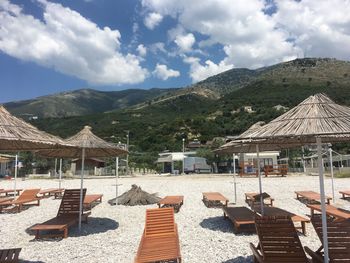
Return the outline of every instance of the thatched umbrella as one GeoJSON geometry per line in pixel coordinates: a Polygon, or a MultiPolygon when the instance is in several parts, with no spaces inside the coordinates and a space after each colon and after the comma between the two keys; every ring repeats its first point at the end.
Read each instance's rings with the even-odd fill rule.
{"type": "MultiPolygon", "coordinates": [[[[83,187],[84,170],[84,166],[85,158],[92,157],[101,157],[118,156],[129,153],[127,151],[114,144],[105,141],[92,133],[90,126],[85,126],[81,131],[69,138],[65,139],[65,142],[75,146],[78,148],[72,149],[59,149],[45,150],[39,151],[39,154],[44,156],[51,157],[60,157],[71,158],[78,157],[82,159],[81,184],[80,206],[79,221],[79,231],[81,228],[81,218],[83,206],[82,191],[83,187]]],[[[116,170],[116,175],[118,172],[116,170]]],[[[118,184],[115,185],[118,187],[118,184]]]]}
{"type": "MultiPolygon", "coordinates": [[[[29,151],[42,149],[65,148],[72,148],[72,146],[64,142],[64,141],[57,137],[42,131],[41,131],[32,125],[14,116],[10,113],[0,104],[0,151],[29,151]]],[[[14,190],[16,190],[18,156],[16,154],[15,163],[15,171],[14,190]]]]}
{"type": "Polygon", "coordinates": [[[240,142],[245,141],[245,144],[255,145],[258,153],[260,145],[264,147],[268,145],[274,145],[277,147],[286,148],[313,144],[317,144],[318,159],[322,214],[323,232],[324,258],[325,262],[328,263],[328,248],[327,227],[325,205],[325,199],[324,182],[322,162],[322,143],[349,141],[350,137],[350,107],[338,105],[324,94],[317,94],[306,99],[298,105],[269,123],[246,136],[239,136],[236,141],[240,142]]]}

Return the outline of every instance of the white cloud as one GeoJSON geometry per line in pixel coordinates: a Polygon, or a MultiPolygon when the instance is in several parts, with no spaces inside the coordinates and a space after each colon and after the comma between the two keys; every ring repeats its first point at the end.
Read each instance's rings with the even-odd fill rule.
{"type": "Polygon", "coordinates": [[[157,26],[159,25],[163,18],[163,16],[161,14],[153,12],[154,13],[150,13],[145,17],[144,22],[145,26],[149,29],[152,30],[157,26]]]}
{"type": "Polygon", "coordinates": [[[30,15],[25,14],[19,6],[10,3],[6,0],[0,1],[0,50],[9,55],[22,60],[33,62],[43,66],[53,68],[59,72],[79,78],[94,84],[114,84],[137,83],[142,82],[147,76],[148,72],[139,65],[139,60],[135,55],[129,54],[123,55],[120,51],[120,34],[118,30],[113,30],[108,27],[100,28],[94,23],[85,18],[76,12],[59,4],[48,2],[45,0],[38,0],[42,6],[43,10],[43,21],[37,19],[30,15]]]}
{"type": "Polygon", "coordinates": [[[195,42],[195,38],[193,34],[191,33],[189,33],[185,35],[180,35],[176,36],[175,40],[174,41],[180,49],[180,51],[184,52],[188,52],[192,50],[192,47],[195,42]]]}
{"type": "Polygon", "coordinates": [[[148,13],[153,12],[176,19],[178,23],[174,29],[181,28],[183,32],[192,33],[198,33],[205,38],[197,44],[202,49],[218,43],[224,52],[225,56],[222,60],[222,64],[233,64],[238,67],[245,67],[254,68],[269,65],[298,57],[303,57],[305,51],[307,56],[326,57],[334,57],[349,60],[350,49],[344,47],[350,46],[350,0],[333,0],[329,1],[309,0],[296,1],[292,0],[274,0],[277,5],[276,14],[270,15],[265,13],[266,9],[271,9],[271,1],[259,0],[234,0],[208,0],[204,1],[200,0],[179,0],[175,1],[169,0],[142,0],[142,5],[148,13]]]}
{"type": "Polygon", "coordinates": [[[157,63],[157,64],[154,71],[151,73],[156,77],[160,79],[165,80],[166,80],[169,78],[174,77],[178,77],[180,76],[180,72],[175,70],[169,69],[168,69],[166,65],[160,64],[157,63]]]}
{"type": "Polygon", "coordinates": [[[141,57],[145,57],[147,54],[147,49],[143,44],[139,44],[137,48],[137,50],[139,54],[141,57]]]}
{"type": "Polygon", "coordinates": [[[197,82],[205,79],[209,77],[230,69],[234,67],[233,66],[232,64],[226,64],[226,61],[222,61],[218,64],[216,64],[210,60],[206,60],[205,65],[200,64],[200,59],[195,57],[185,57],[184,60],[185,63],[190,64],[190,75],[191,77],[193,82],[197,82]]]}

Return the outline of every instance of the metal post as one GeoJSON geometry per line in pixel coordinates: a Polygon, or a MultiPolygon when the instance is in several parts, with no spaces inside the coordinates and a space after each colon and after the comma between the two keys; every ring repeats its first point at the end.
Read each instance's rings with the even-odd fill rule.
{"type": "Polygon", "coordinates": [[[235,201],[235,205],[237,202],[237,196],[236,181],[236,173],[235,158],[235,154],[233,154],[233,171],[234,187],[234,191],[235,201]]]}
{"type": "Polygon", "coordinates": [[[54,178],[56,178],[57,172],[57,158],[55,158],[55,162],[54,171],[54,178]]]}
{"type": "Polygon", "coordinates": [[[82,156],[81,179],[80,199],[79,214],[79,232],[81,232],[81,224],[83,209],[83,187],[84,171],[85,153],[85,149],[83,146],[82,151],[82,156]]]}
{"type": "Polygon", "coordinates": [[[18,166],[18,154],[16,154],[15,159],[15,169],[14,184],[14,196],[15,198],[17,194],[15,193],[17,193],[16,190],[17,189],[16,186],[17,188],[16,184],[17,180],[18,166]]]}
{"type": "Polygon", "coordinates": [[[61,189],[62,174],[62,157],[60,160],[60,166],[59,170],[60,168],[59,173],[59,189],[61,189]]]}
{"type": "Polygon", "coordinates": [[[322,144],[321,146],[322,141],[320,137],[316,137],[317,149],[318,158],[319,178],[320,188],[321,200],[322,220],[322,229],[323,237],[324,257],[324,263],[328,263],[329,262],[328,251],[328,243],[327,222],[326,212],[325,199],[324,178],[322,162],[322,144]]]}
{"type": "Polygon", "coordinates": [[[116,207],[118,204],[118,182],[119,170],[118,172],[119,168],[119,157],[116,157],[116,207]]]}
{"type": "Polygon", "coordinates": [[[259,150],[259,146],[257,143],[256,147],[257,157],[257,165],[259,181],[259,186],[260,198],[261,214],[263,217],[264,213],[264,208],[262,192],[262,181],[260,167],[260,157],[259,150]]]}
{"type": "Polygon", "coordinates": [[[302,146],[302,159],[303,169],[303,173],[306,173],[305,156],[304,155],[304,146],[302,146]]]}
{"type": "MultiPolygon", "coordinates": [[[[126,157],[126,173],[129,174],[129,152],[126,157]]],[[[127,139],[127,143],[126,148],[128,152],[129,150],[129,135],[130,131],[127,131],[127,136],[126,134],[127,139]]]]}
{"type": "Polygon", "coordinates": [[[333,202],[335,202],[335,198],[334,183],[334,176],[333,165],[332,152],[332,148],[329,148],[330,162],[331,175],[332,191],[333,202]]]}
{"type": "Polygon", "coordinates": [[[182,174],[184,174],[184,170],[185,160],[185,154],[184,156],[185,148],[185,138],[182,138],[182,145],[183,143],[182,147],[183,155],[182,170],[182,174]]]}

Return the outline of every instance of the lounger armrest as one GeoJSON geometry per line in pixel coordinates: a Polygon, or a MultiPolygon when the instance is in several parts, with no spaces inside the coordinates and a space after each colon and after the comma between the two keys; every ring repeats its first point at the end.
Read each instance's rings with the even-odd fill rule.
{"type": "Polygon", "coordinates": [[[254,258],[259,262],[262,263],[264,263],[263,258],[257,249],[254,245],[255,244],[250,243],[250,247],[253,253],[254,258]]]}
{"type": "Polygon", "coordinates": [[[306,252],[306,253],[310,255],[312,259],[312,262],[318,262],[323,263],[324,261],[323,257],[320,254],[316,253],[308,247],[306,245],[304,248],[306,252]]]}

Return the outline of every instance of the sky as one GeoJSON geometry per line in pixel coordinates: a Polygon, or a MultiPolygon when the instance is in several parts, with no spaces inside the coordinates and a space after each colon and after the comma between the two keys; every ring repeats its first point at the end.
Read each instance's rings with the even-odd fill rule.
{"type": "Polygon", "coordinates": [[[39,96],[83,88],[91,88],[104,91],[137,88],[142,89],[184,87],[230,69],[243,67],[253,69],[303,57],[329,57],[350,61],[350,0],[170,0],[0,0],[0,103],[33,98],[39,96]]]}

